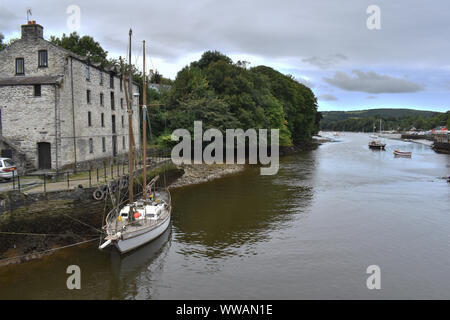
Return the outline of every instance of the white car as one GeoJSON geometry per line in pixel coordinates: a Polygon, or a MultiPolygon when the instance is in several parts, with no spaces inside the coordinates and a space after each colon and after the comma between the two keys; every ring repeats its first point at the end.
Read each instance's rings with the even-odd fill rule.
{"type": "Polygon", "coordinates": [[[18,173],[17,171],[17,167],[13,160],[9,158],[0,158],[0,180],[6,179],[8,180],[13,178],[14,177],[12,176],[17,177],[18,173]]]}

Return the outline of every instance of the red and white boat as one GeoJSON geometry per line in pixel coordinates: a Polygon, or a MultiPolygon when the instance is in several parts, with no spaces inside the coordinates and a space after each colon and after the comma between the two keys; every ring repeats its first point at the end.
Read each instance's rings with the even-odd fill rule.
{"type": "Polygon", "coordinates": [[[400,151],[396,149],[395,148],[394,152],[393,152],[395,156],[408,157],[412,157],[412,152],[406,152],[400,151]]]}

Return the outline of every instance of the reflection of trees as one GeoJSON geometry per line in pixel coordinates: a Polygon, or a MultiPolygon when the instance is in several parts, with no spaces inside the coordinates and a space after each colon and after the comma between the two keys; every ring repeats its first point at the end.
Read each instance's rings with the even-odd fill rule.
{"type": "Polygon", "coordinates": [[[173,201],[174,205],[173,220],[176,240],[188,245],[183,251],[184,254],[204,256],[211,258],[217,258],[237,254],[237,249],[244,245],[259,243],[269,239],[271,231],[280,230],[287,227],[296,214],[301,213],[309,204],[312,194],[312,188],[307,184],[297,184],[292,181],[293,170],[302,170],[302,168],[293,168],[288,159],[286,170],[283,163],[279,173],[275,176],[259,176],[259,168],[253,167],[238,175],[229,177],[209,183],[179,190],[173,193],[173,201]]]}

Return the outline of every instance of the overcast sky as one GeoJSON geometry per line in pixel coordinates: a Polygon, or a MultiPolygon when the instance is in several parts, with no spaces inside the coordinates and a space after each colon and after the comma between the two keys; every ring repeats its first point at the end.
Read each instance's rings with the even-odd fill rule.
{"type": "Polygon", "coordinates": [[[81,10],[79,34],[93,36],[112,57],[125,56],[129,27],[134,31],[134,63],[141,62],[140,54],[142,39],[147,41],[150,59],[150,67],[171,78],[175,78],[177,72],[192,61],[199,59],[205,50],[218,50],[228,55],[234,60],[246,60],[251,62],[250,67],[263,64],[292,75],[312,88],[319,100],[320,110],[346,110],[382,107],[401,107],[445,111],[450,110],[450,16],[450,0],[425,1],[421,0],[317,0],[313,1],[289,0],[221,0],[97,1],[93,0],[49,1],[0,0],[0,31],[7,39],[19,37],[20,25],[26,22],[27,7],[32,9],[32,19],[44,26],[44,37],[73,32],[67,22],[71,15],[66,12],[70,5],[77,5],[81,10]],[[380,7],[381,29],[369,30],[367,20],[371,15],[366,12],[370,4],[380,7]]]}

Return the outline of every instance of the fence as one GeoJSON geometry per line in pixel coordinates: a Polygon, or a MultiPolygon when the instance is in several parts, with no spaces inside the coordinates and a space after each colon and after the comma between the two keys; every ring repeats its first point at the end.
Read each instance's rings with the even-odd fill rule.
{"type": "MultiPolygon", "coordinates": [[[[17,175],[15,171],[12,171],[12,175],[11,182],[5,186],[1,186],[0,192],[16,190],[20,192],[24,189],[47,193],[49,191],[70,189],[76,186],[86,188],[106,184],[112,180],[127,176],[129,171],[129,165],[128,160],[120,159],[114,159],[108,163],[104,162],[102,167],[93,168],[85,170],[81,170],[60,172],[42,173],[44,174],[17,175]]],[[[167,163],[171,153],[166,150],[156,152],[153,150],[148,152],[147,167],[153,168],[167,163]]],[[[135,170],[142,170],[144,165],[142,159],[136,159],[134,163],[135,170]]]]}

